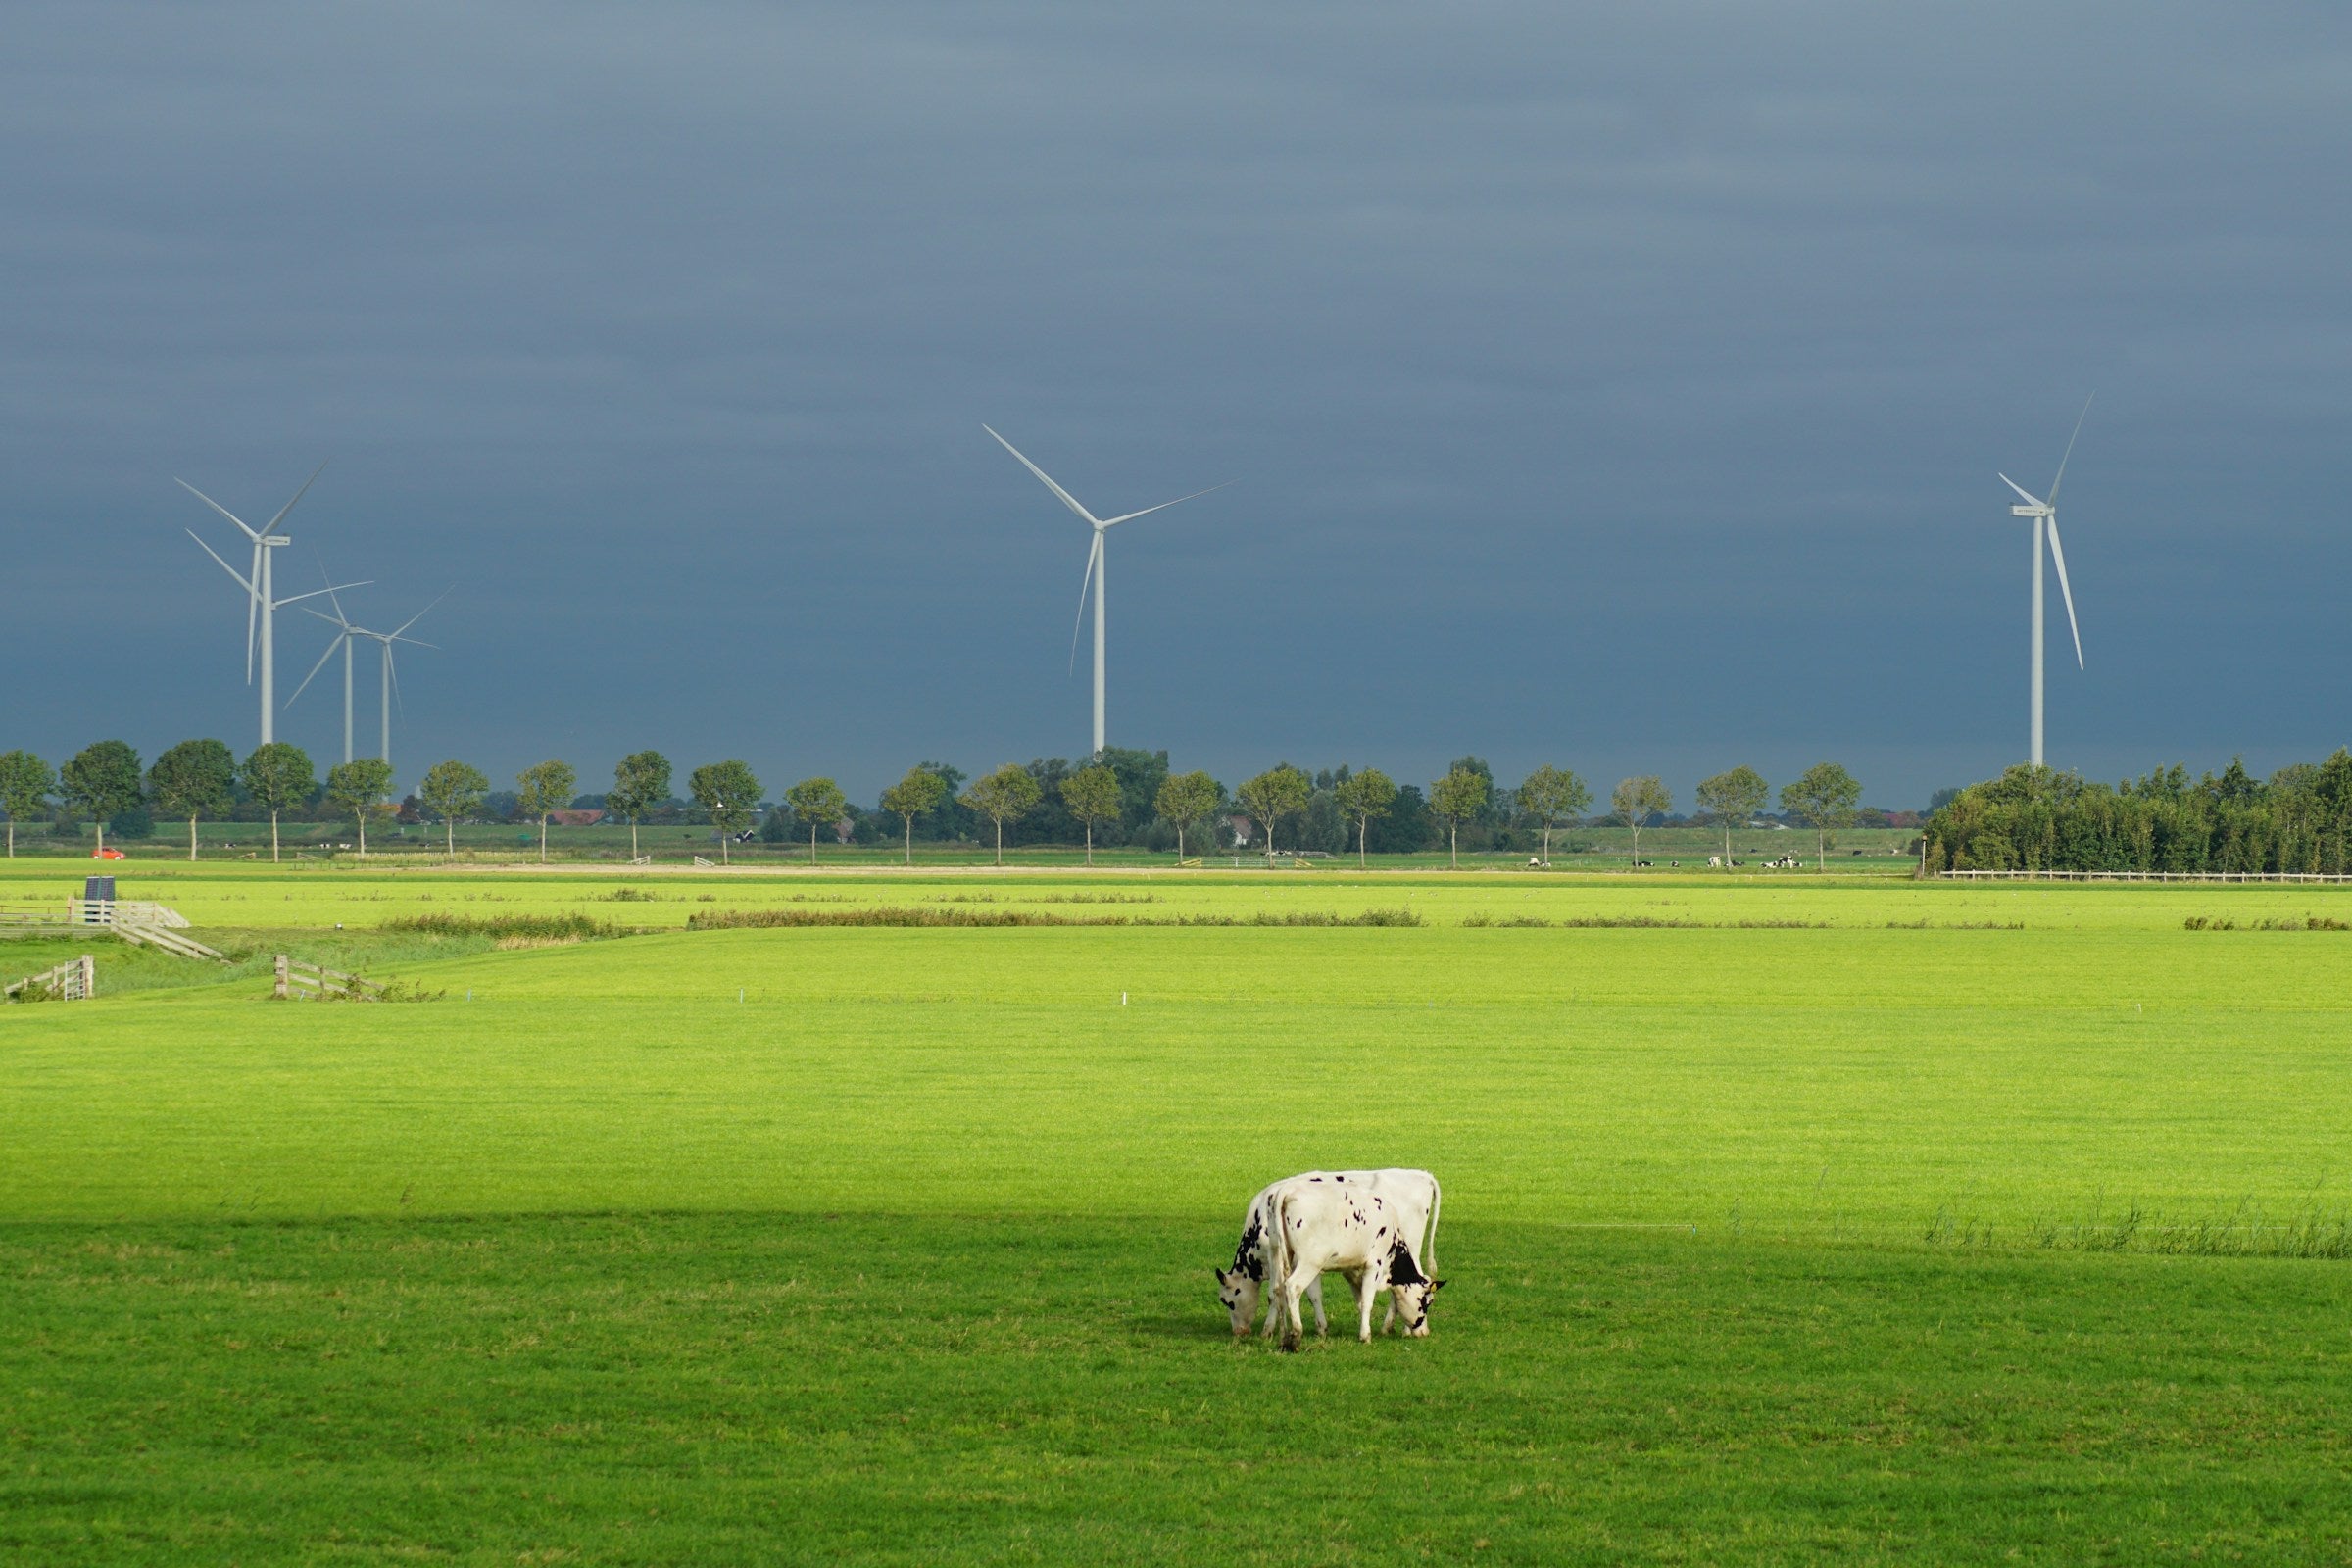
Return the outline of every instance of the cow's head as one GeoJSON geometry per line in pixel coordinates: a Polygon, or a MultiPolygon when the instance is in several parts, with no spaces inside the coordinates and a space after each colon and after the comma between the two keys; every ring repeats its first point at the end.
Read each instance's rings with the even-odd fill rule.
{"type": "Polygon", "coordinates": [[[1395,1245],[1389,1257],[1387,1273],[1395,1306],[1409,1337],[1427,1337],[1429,1309],[1436,1293],[1446,1282],[1427,1277],[1414,1260],[1410,1250],[1400,1239],[1395,1245]]]}
{"type": "Polygon", "coordinates": [[[1215,1269],[1220,1303],[1228,1310],[1233,1335],[1238,1338],[1249,1334],[1257,1314],[1261,1294],[1260,1282],[1239,1267],[1229,1270],[1215,1269]]]}
{"type": "Polygon", "coordinates": [[[1425,1279],[1409,1284],[1392,1284],[1392,1293],[1406,1334],[1411,1337],[1428,1337],[1429,1309],[1435,1295],[1446,1282],[1442,1279],[1425,1279]]]}

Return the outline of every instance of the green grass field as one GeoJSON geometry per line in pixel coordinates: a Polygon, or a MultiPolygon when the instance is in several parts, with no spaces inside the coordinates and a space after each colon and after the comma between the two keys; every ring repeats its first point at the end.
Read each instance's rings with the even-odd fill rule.
{"type": "MultiPolygon", "coordinates": [[[[226,970],[49,936],[0,942],[8,978],[93,950],[102,998],[0,1010],[0,1554],[34,1562],[1950,1562],[2343,1561],[2352,1554],[2352,931],[2250,927],[2352,917],[2352,894],[2313,889],[1949,887],[1875,878],[981,872],[776,876],[140,865],[122,891],[176,906],[240,963],[226,970]],[[1257,1185],[1306,1165],[1426,1163],[1447,1184],[1432,1338],[1313,1344],[1296,1358],[1227,1338],[1210,1280],[1257,1185]],[[265,1002],[272,950],[409,981],[442,1000],[371,1006],[265,1002]],[[841,916],[882,908],[1128,924],[686,930],[696,913],[841,916]],[[634,934],[552,946],[382,927],[432,912],[495,921],[581,913],[634,934]],[[1395,910],[1417,923],[1381,926],[1174,924],[1395,910]]],[[[0,875],[0,907],[61,902],[80,868],[30,862],[0,875]]]]}

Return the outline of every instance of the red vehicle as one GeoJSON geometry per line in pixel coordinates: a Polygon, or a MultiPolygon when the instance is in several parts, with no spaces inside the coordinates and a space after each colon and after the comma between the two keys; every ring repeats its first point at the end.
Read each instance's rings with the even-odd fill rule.
{"type": "Polygon", "coordinates": [[[110,848],[104,848],[93,851],[91,858],[107,860],[118,860],[126,858],[125,853],[118,849],[110,848]]]}

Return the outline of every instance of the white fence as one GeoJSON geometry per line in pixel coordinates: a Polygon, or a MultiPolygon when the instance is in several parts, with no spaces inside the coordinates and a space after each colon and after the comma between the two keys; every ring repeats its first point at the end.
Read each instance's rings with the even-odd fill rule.
{"type": "Polygon", "coordinates": [[[1936,878],[1955,880],[2191,883],[2259,884],[2352,884],[2352,874],[2321,873],[2094,871],[2041,869],[2037,870],[1936,870],[1936,878]]]}
{"type": "Polygon", "coordinates": [[[346,1000],[368,1001],[378,1000],[383,986],[355,975],[293,959],[286,954],[275,956],[273,997],[278,1000],[338,998],[346,1000]]]}
{"type": "Polygon", "coordinates": [[[91,955],[83,955],[51,969],[0,987],[0,997],[14,1000],[29,990],[42,998],[70,1001],[91,999],[95,994],[94,960],[91,955]]]}
{"type": "Polygon", "coordinates": [[[139,901],[88,900],[75,898],[68,901],[69,920],[74,924],[107,925],[125,923],[148,927],[188,929],[190,922],[172,908],[156,903],[139,901]]]}

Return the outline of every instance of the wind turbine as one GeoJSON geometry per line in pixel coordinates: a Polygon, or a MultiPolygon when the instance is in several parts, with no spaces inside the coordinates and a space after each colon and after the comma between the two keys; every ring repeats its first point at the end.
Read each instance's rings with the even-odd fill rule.
{"type": "Polygon", "coordinates": [[[174,481],[237,526],[253,542],[251,574],[239,574],[191,529],[190,536],[248,592],[247,680],[253,682],[257,624],[260,656],[260,741],[267,746],[274,739],[274,610],[328,590],[276,599],[273,593],[272,550],[291,542],[275,529],[323,470],[323,462],[282,509],[259,531],[182,479],[174,481]]]}
{"type": "MultiPolygon", "coordinates": [[[[1228,481],[1169,502],[1106,519],[1096,517],[1064,489],[985,422],[983,428],[1093,529],[1093,540],[1082,584],[1078,625],[1083,623],[1090,587],[1094,602],[1093,679],[1093,755],[1100,755],[1105,747],[1105,662],[1106,632],[1104,533],[1109,527],[1222,488],[1228,481]]],[[[1073,664],[1079,626],[1074,624],[1072,650],[1073,664]]]]}
{"type": "Polygon", "coordinates": [[[350,623],[341,611],[339,603],[328,590],[334,613],[330,615],[313,609],[306,612],[338,627],[338,633],[289,701],[289,707],[340,647],[344,654],[344,761],[353,760],[353,644],[364,637],[380,643],[380,732],[379,757],[389,763],[391,713],[397,691],[393,645],[400,642],[432,649],[437,646],[404,635],[407,631],[454,589],[454,585],[391,633],[372,631],[350,623]]]}
{"type": "Polygon", "coordinates": [[[2030,761],[2039,767],[2044,761],[2044,618],[2043,537],[2046,528],[2049,550],[2066,604],[2079,668],[2085,668],[2057,522],[2056,505],[2066,466],[2091,403],[2088,397],[2068,444],[2046,500],[2035,497],[2003,473],[1999,476],[2024,502],[2010,507],[2011,515],[2033,519],[2030,761]]]}

